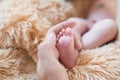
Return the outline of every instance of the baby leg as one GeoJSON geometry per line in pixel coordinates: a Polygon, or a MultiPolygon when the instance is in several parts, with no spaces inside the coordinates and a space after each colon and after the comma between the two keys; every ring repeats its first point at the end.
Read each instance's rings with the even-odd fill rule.
{"type": "Polygon", "coordinates": [[[92,28],[86,33],[82,36],[82,38],[83,48],[88,49],[97,47],[102,45],[109,41],[113,40],[116,36],[117,32],[117,26],[116,22],[110,19],[105,19],[103,20],[98,22],[94,24],[92,28]]]}
{"type": "Polygon", "coordinates": [[[60,59],[64,65],[68,68],[71,68],[75,66],[75,60],[76,62],[78,52],[77,51],[74,46],[74,39],[73,34],[71,28],[66,28],[68,29],[64,29],[60,32],[59,33],[57,36],[58,36],[57,39],[58,37],[57,46],[58,50],[60,54],[59,53],[60,59]]]}

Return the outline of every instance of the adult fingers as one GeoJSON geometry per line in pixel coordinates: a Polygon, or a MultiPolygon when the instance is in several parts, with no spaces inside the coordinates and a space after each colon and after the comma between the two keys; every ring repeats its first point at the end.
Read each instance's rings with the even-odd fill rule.
{"type": "Polygon", "coordinates": [[[56,45],[56,35],[63,29],[69,27],[71,28],[75,26],[75,22],[71,21],[66,21],[62,22],[56,25],[49,29],[45,38],[45,41],[49,41],[54,45],[56,45]]]}
{"type": "Polygon", "coordinates": [[[54,32],[56,34],[58,34],[62,29],[70,27],[71,28],[73,28],[75,26],[75,22],[74,21],[70,21],[68,20],[63,22],[62,22],[52,27],[49,31],[54,32]]]}

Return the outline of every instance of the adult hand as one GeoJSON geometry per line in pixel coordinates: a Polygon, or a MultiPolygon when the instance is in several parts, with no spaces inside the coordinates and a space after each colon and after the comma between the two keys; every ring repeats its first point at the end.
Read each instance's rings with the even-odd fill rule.
{"type": "Polygon", "coordinates": [[[56,25],[49,29],[46,36],[44,41],[48,41],[49,42],[54,46],[56,45],[56,35],[63,29],[70,27],[71,28],[75,26],[75,22],[73,21],[67,21],[69,20],[65,21],[56,25]]]}
{"type": "Polygon", "coordinates": [[[37,71],[39,78],[39,80],[68,80],[68,77],[64,67],[62,66],[58,60],[59,56],[59,53],[56,47],[56,40],[57,42],[56,36],[63,28],[72,27],[70,28],[74,27],[74,24],[76,23],[69,21],[65,21],[61,23],[56,25],[49,29],[44,40],[38,47],[38,60],[37,67],[37,71]]]}
{"type": "MultiPolygon", "coordinates": [[[[75,26],[75,22],[73,21],[68,21],[70,20],[66,21],[65,21],[58,24],[49,29],[47,33],[43,42],[39,45],[38,50],[39,52],[40,49],[39,48],[43,49],[41,50],[46,50],[44,49],[48,50],[49,48],[49,51],[53,51],[54,50],[53,54],[54,52],[57,57],[58,57],[59,54],[56,55],[56,53],[58,53],[57,49],[56,48],[56,43],[57,39],[56,41],[56,35],[63,29],[70,27],[71,28],[75,26]]],[[[39,57],[39,54],[38,55],[39,57]]]]}

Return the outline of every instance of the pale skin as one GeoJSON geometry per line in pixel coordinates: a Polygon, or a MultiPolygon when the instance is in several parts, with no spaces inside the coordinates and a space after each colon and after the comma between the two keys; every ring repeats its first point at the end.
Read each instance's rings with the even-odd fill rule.
{"type": "Polygon", "coordinates": [[[37,71],[39,78],[39,80],[69,80],[67,74],[67,73],[63,65],[61,64],[60,63],[58,59],[59,59],[59,53],[57,48],[56,47],[57,38],[56,34],[57,34],[64,28],[65,30],[68,26],[70,27],[74,27],[75,23],[71,21],[67,22],[69,21],[64,21],[66,22],[63,22],[59,24],[58,24],[52,28],[48,31],[44,41],[38,46],[38,58],[37,71]]]}
{"type": "MultiPolygon", "coordinates": [[[[115,19],[115,15],[113,15],[113,13],[110,14],[111,11],[112,13],[111,8],[112,8],[111,5],[109,7],[105,7],[105,4],[103,4],[102,3],[101,1],[102,0],[96,0],[92,5],[88,12],[88,15],[86,19],[75,18],[71,18],[67,20],[70,21],[74,21],[76,24],[74,28],[72,29],[70,28],[66,29],[62,29],[57,36],[58,36],[57,43],[57,49],[59,50],[60,54],[60,59],[63,63],[65,67],[69,68],[73,68],[75,66],[76,58],[77,60],[78,51],[82,48],[86,49],[90,49],[98,47],[114,39],[116,39],[115,38],[117,34],[117,24],[114,19],[115,19]],[[101,4],[99,4],[97,3],[101,3],[101,4]]],[[[113,5],[115,5],[114,3],[113,5]]]]}
{"type": "Polygon", "coordinates": [[[119,31],[118,29],[119,32],[118,33],[118,38],[117,38],[120,43],[120,0],[117,0],[117,17],[118,27],[119,31]]]}
{"type": "MultiPolygon", "coordinates": [[[[48,31],[44,41],[38,46],[38,61],[37,70],[38,76],[41,78],[38,80],[69,80],[67,74],[64,67],[71,68],[75,66],[75,62],[77,58],[78,52],[81,48],[88,49],[94,48],[102,45],[109,41],[113,40],[116,36],[117,32],[117,27],[116,23],[112,17],[114,16],[112,15],[107,15],[108,13],[103,7],[103,10],[100,9],[101,11],[99,15],[96,15],[98,11],[96,11],[96,6],[95,8],[93,7],[90,11],[87,17],[87,19],[71,18],[63,22],[56,25],[48,31]],[[59,57],[63,64],[63,66],[59,61],[59,57]],[[75,28],[72,28],[73,27],[75,28]]],[[[98,8],[97,10],[99,10],[98,8]]]]}

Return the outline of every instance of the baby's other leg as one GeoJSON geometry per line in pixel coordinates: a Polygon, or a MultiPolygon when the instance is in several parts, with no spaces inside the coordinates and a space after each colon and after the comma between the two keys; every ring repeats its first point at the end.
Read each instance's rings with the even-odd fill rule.
{"type": "Polygon", "coordinates": [[[86,33],[82,36],[82,38],[83,48],[88,49],[94,48],[102,45],[109,41],[113,40],[116,36],[117,32],[117,26],[116,22],[111,19],[105,19],[103,20],[98,22],[94,24],[92,28],[86,33]]]}

